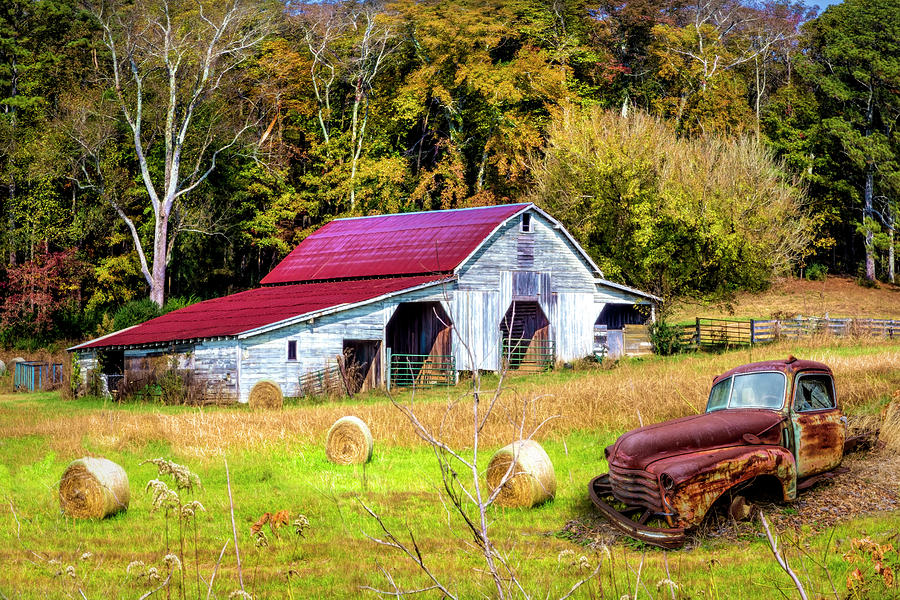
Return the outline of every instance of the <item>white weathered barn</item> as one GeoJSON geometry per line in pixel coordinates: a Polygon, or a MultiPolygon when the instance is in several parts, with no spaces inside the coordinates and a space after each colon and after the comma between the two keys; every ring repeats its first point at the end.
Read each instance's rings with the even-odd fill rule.
{"type": "Polygon", "coordinates": [[[144,370],[153,356],[167,356],[207,385],[210,394],[246,402],[254,385],[263,379],[277,382],[285,396],[295,396],[329,368],[353,369],[357,388],[455,380],[459,371],[537,368],[594,354],[596,332],[604,331],[614,340],[625,324],[643,323],[652,313],[655,296],[605,280],[600,270],[560,223],[532,204],[509,205],[333,220],[303,241],[263,280],[261,288],[202,302],[74,347],[83,375],[98,369],[110,382],[144,370]]]}

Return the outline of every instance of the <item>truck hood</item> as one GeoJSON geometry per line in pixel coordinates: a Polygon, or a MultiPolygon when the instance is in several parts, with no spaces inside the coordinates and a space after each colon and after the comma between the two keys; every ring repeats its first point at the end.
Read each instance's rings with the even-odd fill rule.
{"type": "Polygon", "coordinates": [[[781,428],[777,425],[785,418],[781,413],[769,410],[755,409],[729,409],[685,417],[635,429],[620,436],[615,444],[605,449],[609,464],[626,469],[643,469],[656,460],[681,454],[724,447],[761,443],[778,445],[781,441],[781,428]]]}

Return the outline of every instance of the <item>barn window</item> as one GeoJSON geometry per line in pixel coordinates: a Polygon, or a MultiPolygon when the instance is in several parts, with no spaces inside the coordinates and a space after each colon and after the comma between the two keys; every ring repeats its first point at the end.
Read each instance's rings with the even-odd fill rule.
{"type": "Polygon", "coordinates": [[[297,361],[297,344],[296,340],[289,340],[287,343],[287,360],[292,361],[297,361]]]}
{"type": "Polygon", "coordinates": [[[524,233],[531,233],[532,231],[531,214],[526,212],[521,215],[520,231],[524,233]]]}

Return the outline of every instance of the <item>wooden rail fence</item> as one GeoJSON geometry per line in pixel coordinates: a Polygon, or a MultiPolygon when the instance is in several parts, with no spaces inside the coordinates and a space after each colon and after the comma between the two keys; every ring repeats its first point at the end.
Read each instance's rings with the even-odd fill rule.
{"type": "Polygon", "coordinates": [[[837,337],[882,337],[889,338],[900,337],[900,320],[880,319],[809,317],[798,317],[791,319],[753,320],[748,321],[705,318],[698,317],[693,325],[684,325],[681,337],[682,344],[703,349],[714,349],[739,347],[772,342],[778,339],[794,339],[816,335],[831,335],[837,337]]]}

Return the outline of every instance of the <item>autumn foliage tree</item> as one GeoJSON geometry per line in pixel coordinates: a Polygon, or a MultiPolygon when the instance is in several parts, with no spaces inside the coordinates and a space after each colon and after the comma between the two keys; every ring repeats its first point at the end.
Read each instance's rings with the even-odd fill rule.
{"type": "Polygon", "coordinates": [[[750,138],[729,139],[715,136],[693,139],[680,138],[671,124],[640,112],[624,118],[616,112],[596,109],[566,110],[550,126],[547,148],[534,167],[536,185],[531,198],[561,220],[595,258],[607,277],[646,289],[666,298],[686,294],[705,294],[764,288],[774,275],[787,272],[809,243],[809,221],[802,208],[802,195],[779,171],[768,150],[750,138]]]}
{"type": "Polygon", "coordinates": [[[79,311],[79,301],[83,281],[87,275],[86,265],[75,256],[74,249],[58,252],[48,251],[45,244],[31,259],[9,268],[2,290],[4,298],[0,315],[0,336],[5,344],[11,342],[11,337],[19,336],[46,341],[61,333],[57,326],[63,313],[67,310],[75,312],[79,311]]]}

